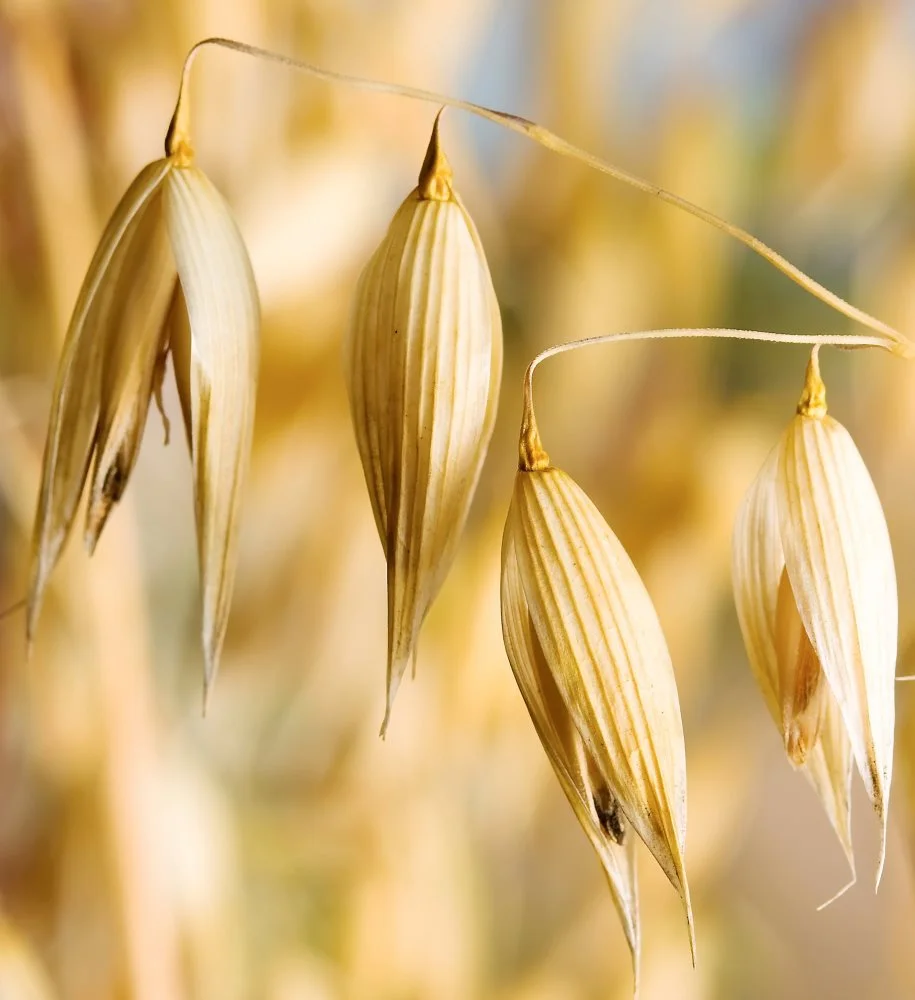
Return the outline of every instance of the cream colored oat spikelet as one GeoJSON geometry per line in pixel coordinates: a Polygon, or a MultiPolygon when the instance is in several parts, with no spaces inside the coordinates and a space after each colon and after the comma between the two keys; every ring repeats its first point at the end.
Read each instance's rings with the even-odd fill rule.
{"type": "MultiPolygon", "coordinates": [[[[785,568],[778,523],[778,509],[775,483],[780,449],[777,445],[770,453],[740,506],[735,522],[732,546],[732,574],[737,615],[751,667],[773,721],[784,739],[782,698],[780,692],[780,676],[776,645],[776,616],[778,596],[785,568]]],[[[809,750],[804,763],[797,766],[812,784],[838,837],[853,873],[855,868],[851,837],[850,788],[852,769],[851,748],[837,704],[830,691],[819,738],[809,750]]]]}
{"type": "Polygon", "coordinates": [[[617,800],[574,724],[551,674],[532,622],[520,576],[513,535],[506,530],[502,553],[501,608],[504,643],[515,678],[537,733],[563,790],[604,869],[632,956],[635,990],[638,994],[640,957],[640,925],[634,837],[617,800]]]}
{"type": "Polygon", "coordinates": [[[887,812],[893,761],[898,605],[894,564],[886,521],[876,490],[859,453],[846,429],[826,413],[825,393],[815,350],[808,367],[805,389],[796,414],[785,434],[779,459],[777,483],[779,524],[787,572],[802,621],[842,712],[857,767],[881,824],[881,847],[877,870],[878,884],[885,859],[887,812]]]}
{"type": "MultiPolygon", "coordinates": [[[[585,754],[588,776],[598,778],[597,792],[609,796],[602,814],[618,812],[647,846],[683,900],[695,960],[693,920],[685,867],[686,803],[686,767],[683,731],[675,677],[661,626],[649,596],[631,560],[591,500],[565,472],[553,467],[541,446],[530,397],[526,395],[518,472],[506,526],[503,553],[503,589],[510,603],[503,606],[507,650],[530,708],[532,671],[548,672],[585,754]],[[525,610],[530,621],[530,645],[517,641],[518,617],[523,623],[525,610]],[[542,665],[528,663],[532,650],[543,658],[542,665]]],[[[590,837],[589,824],[579,815],[590,837]]]]}
{"type": "Polygon", "coordinates": [[[383,734],[406,666],[414,662],[421,625],[453,561],[484,460],[495,419],[502,367],[501,319],[481,242],[474,225],[453,188],[451,169],[442,151],[437,118],[417,185],[397,211],[387,233],[359,278],[345,349],[346,380],[359,452],[387,565],[388,617],[387,691],[383,734]]]}
{"type": "MultiPolygon", "coordinates": [[[[898,618],[895,571],[886,521],[872,480],[848,432],[827,413],[825,387],[820,376],[818,350],[813,350],[796,414],[750,490],[739,515],[734,534],[734,585],[738,614],[752,667],[796,764],[809,761],[808,770],[851,862],[849,776],[853,758],[881,824],[881,847],[877,870],[878,884],[883,867],[894,733],[894,687],[898,618]],[[810,673],[811,657],[787,657],[788,646],[782,640],[786,617],[795,610],[828,685],[815,727],[809,727],[802,711],[794,722],[801,724],[792,737],[791,706],[799,707],[790,688],[798,683],[797,667],[810,673]]],[[[800,680],[799,687],[809,687],[809,676],[800,680]]]]}

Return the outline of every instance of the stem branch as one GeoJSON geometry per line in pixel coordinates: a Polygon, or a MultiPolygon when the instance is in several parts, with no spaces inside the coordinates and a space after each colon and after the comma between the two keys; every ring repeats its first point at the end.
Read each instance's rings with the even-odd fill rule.
{"type": "Polygon", "coordinates": [[[383,82],[323,69],[307,62],[228,38],[210,37],[196,43],[189,51],[184,63],[176,108],[166,138],[167,155],[179,155],[183,149],[189,149],[189,112],[185,98],[191,66],[198,52],[205,46],[216,46],[275,63],[325,81],[447,106],[464,111],[507,128],[536,142],[545,148],[575,160],[620,182],[668,203],[718,229],[751,249],[816,298],[852,320],[880,334],[887,340],[907,348],[911,346],[907,338],[887,324],[846,301],[816,281],[753,235],[696,204],[626,171],[578,147],[536,123],[527,119],[460,99],[418,88],[383,82]]]}
{"type": "Polygon", "coordinates": [[[684,339],[731,339],[784,344],[813,345],[815,350],[825,345],[845,349],[879,348],[906,358],[914,357],[910,348],[887,336],[851,335],[805,335],[720,328],[671,328],[645,331],[618,332],[590,337],[554,345],[539,353],[529,364],[524,375],[522,421],[519,448],[519,467],[527,472],[549,466],[549,457],[543,448],[536,422],[533,401],[533,375],[536,368],[544,361],[554,356],[586,347],[625,341],[684,339]]]}

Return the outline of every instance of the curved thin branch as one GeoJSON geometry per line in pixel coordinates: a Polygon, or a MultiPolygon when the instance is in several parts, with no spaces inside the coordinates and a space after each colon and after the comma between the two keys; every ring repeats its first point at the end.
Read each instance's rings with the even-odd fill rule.
{"type": "Polygon", "coordinates": [[[587,347],[624,341],[664,340],[671,339],[727,339],[797,345],[812,345],[815,351],[824,346],[848,349],[879,348],[901,357],[912,358],[915,354],[908,344],[902,344],[888,336],[850,335],[804,335],[721,328],[672,328],[644,331],[619,332],[589,337],[558,344],[543,350],[530,363],[525,372],[523,384],[523,406],[519,448],[519,468],[529,471],[545,468],[549,463],[549,457],[543,448],[536,422],[533,401],[533,375],[536,368],[544,361],[557,355],[587,347]]]}
{"type": "Polygon", "coordinates": [[[176,108],[166,136],[166,153],[179,156],[190,148],[189,108],[186,99],[190,69],[198,53],[206,46],[220,47],[275,63],[326,81],[451,107],[464,111],[507,128],[536,142],[545,148],[572,159],[671,205],[718,229],[758,254],[802,288],[841,314],[906,348],[913,347],[907,338],[892,327],[835,294],[750,233],[694,203],[624,170],[578,147],[533,121],[471,102],[423,89],[384,82],[324,69],[310,63],[242,42],[222,37],[210,37],[197,42],[189,51],[184,63],[176,108]]]}

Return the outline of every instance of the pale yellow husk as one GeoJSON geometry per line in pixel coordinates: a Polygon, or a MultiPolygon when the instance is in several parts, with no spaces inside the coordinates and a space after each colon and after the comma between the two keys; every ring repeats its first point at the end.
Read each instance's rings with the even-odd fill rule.
{"type": "Polygon", "coordinates": [[[788,574],[802,620],[842,712],[855,760],[883,830],[877,876],[878,883],[885,855],[886,821],[893,762],[895,671],[898,619],[898,605],[894,565],[885,517],[870,476],[848,432],[830,417],[797,416],[786,433],[780,457],[777,485],[780,530],[788,574]]]}
{"type": "MultiPolygon", "coordinates": [[[[224,198],[201,171],[191,166],[172,171],[165,195],[165,215],[190,328],[189,377],[178,377],[179,389],[191,398],[182,402],[185,415],[189,409],[199,561],[202,591],[202,629],[207,692],[215,677],[226,629],[236,567],[242,493],[249,462],[254,421],[259,351],[260,308],[253,271],[241,236],[224,198]]],[[[174,357],[185,357],[179,347],[174,357]]]]}
{"type": "MultiPolygon", "coordinates": [[[[779,534],[776,480],[780,449],[776,447],[770,454],[744,499],[737,516],[733,537],[733,581],[737,613],[752,670],[777,728],[784,738],[783,710],[776,640],[776,617],[779,587],[786,568],[779,534]]],[[[820,723],[819,738],[808,751],[801,770],[812,784],[836,833],[853,873],[855,869],[851,833],[851,807],[850,788],[852,769],[851,748],[834,695],[827,689],[824,718],[820,723]]]]}
{"type": "Polygon", "coordinates": [[[439,147],[437,122],[418,186],[405,200],[359,279],[345,350],[346,379],[359,452],[388,569],[388,633],[387,692],[384,731],[401,677],[414,658],[421,625],[452,563],[463,530],[494,425],[502,367],[501,320],[483,248],[472,221],[451,186],[450,171],[439,147]]]}
{"type": "Polygon", "coordinates": [[[162,159],[144,167],[122,198],[104,231],[81,288],[68,329],[56,375],[33,535],[27,622],[27,635],[31,644],[49,576],[57,562],[70,531],[83,490],[95,444],[101,404],[101,370],[112,332],[111,316],[113,305],[127,294],[121,282],[124,261],[145,214],[161,190],[162,181],[170,169],[170,161],[162,159]]]}
{"type": "Polygon", "coordinates": [[[512,533],[507,530],[503,539],[501,597],[503,637],[514,675],[538,735],[565,794],[603,866],[632,956],[636,994],[639,984],[640,930],[634,837],[619,809],[617,801],[575,726],[552,676],[535,632],[521,581],[512,533]]]}
{"type": "Polygon", "coordinates": [[[112,288],[107,326],[108,339],[101,364],[100,411],[94,463],[87,509],[86,543],[89,551],[93,550],[113,505],[118,502],[137,458],[145,426],[149,403],[164,357],[163,330],[167,312],[176,284],[175,266],[162,218],[162,198],[156,193],[139,219],[129,241],[125,240],[117,257],[120,269],[112,288]]]}
{"type": "Polygon", "coordinates": [[[138,455],[151,397],[158,397],[167,354],[172,353],[193,457],[203,611],[202,629],[207,683],[214,677],[223,640],[235,570],[240,497],[250,450],[258,358],[259,307],[251,265],[228,206],[204,174],[189,162],[187,149],[179,156],[157,161],[142,170],[115,210],[87,272],[67,334],[55,385],[34,533],[27,630],[33,636],[46,584],[67,539],[94,456],[87,512],[86,541],[91,552],[114,505],[119,501],[138,455]]]}
{"type": "Polygon", "coordinates": [[[734,581],[738,612],[750,658],[775,718],[781,723],[779,708],[785,707],[778,664],[777,613],[779,580],[785,572],[799,617],[831,692],[820,719],[821,737],[808,757],[808,768],[851,862],[848,773],[854,758],[881,824],[881,847],[877,870],[877,883],[883,870],[894,733],[894,682],[898,620],[895,572],[886,522],[874,485],[848,432],[826,413],[825,391],[814,351],[798,411],[748,495],[735,528],[734,581]]]}
{"type": "Polygon", "coordinates": [[[563,472],[549,466],[518,472],[506,529],[506,550],[515,554],[520,588],[545,665],[575,728],[597,771],[628,822],[651,851],[684,901],[694,956],[695,948],[691,907],[684,862],[686,822],[686,773],[684,740],[675,678],[660,623],[643,583],[624,550],[588,496],[563,472]]]}

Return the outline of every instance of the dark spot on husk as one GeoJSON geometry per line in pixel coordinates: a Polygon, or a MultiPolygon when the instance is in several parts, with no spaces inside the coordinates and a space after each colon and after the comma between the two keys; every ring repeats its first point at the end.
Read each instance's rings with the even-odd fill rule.
{"type": "Polygon", "coordinates": [[[122,464],[122,458],[119,454],[106,473],[102,483],[101,489],[91,502],[87,519],[86,543],[90,556],[93,552],[111,511],[121,498],[126,487],[129,474],[122,464]]]}
{"type": "Polygon", "coordinates": [[[118,503],[122,497],[127,481],[127,476],[121,464],[120,455],[107,472],[103,483],[102,492],[104,498],[111,505],[118,503]]]}
{"type": "Polygon", "coordinates": [[[617,799],[608,789],[604,788],[594,794],[593,800],[598,820],[602,829],[616,844],[621,845],[625,844],[626,832],[625,821],[617,799]]]}

